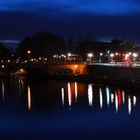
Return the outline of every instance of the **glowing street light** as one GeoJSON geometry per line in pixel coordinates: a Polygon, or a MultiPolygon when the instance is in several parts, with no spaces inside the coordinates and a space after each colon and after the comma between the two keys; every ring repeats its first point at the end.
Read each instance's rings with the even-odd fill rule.
{"type": "Polygon", "coordinates": [[[93,54],[94,53],[88,53],[87,56],[88,57],[87,60],[91,63],[92,62],[93,54]]]}
{"type": "Polygon", "coordinates": [[[89,53],[86,55],[90,58],[94,57],[93,56],[93,53],[89,53]]]}
{"type": "Polygon", "coordinates": [[[28,49],[27,54],[30,55],[31,53],[30,49],[29,51],[28,49]]]}
{"type": "Polygon", "coordinates": [[[112,53],[111,52],[110,57],[114,57],[114,54],[112,53]]]}
{"type": "Polygon", "coordinates": [[[69,58],[70,57],[73,55],[70,53],[67,54],[69,58]]]}
{"type": "Polygon", "coordinates": [[[32,51],[28,50],[27,51],[28,63],[30,60],[31,52],[32,51]]]}
{"type": "Polygon", "coordinates": [[[138,57],[138,54],[136,53],[131,54],[134,56],[132,57],[136,57],[134,58],[138,57]]]}
{"type": "Polygon", "coordinates": [[[125,58],[128,58],[129,56],[129,54],[125,54],[125,58]]]}
{"type": "Polygon", "coordinates": [[[5,66],[3,65],[0,67],[5,68],[5,66]]]}
{"type": "Polygon", "coordinates": [[[132,54],[133,58],[133,62],[135,62],[137,60],[138,54],[136,53],[134,53],[132,54]]]}
{"type": "Polygon", "coordinates": [[[100,53],[100,56],[103,56],[103,53],[100,53]]]}

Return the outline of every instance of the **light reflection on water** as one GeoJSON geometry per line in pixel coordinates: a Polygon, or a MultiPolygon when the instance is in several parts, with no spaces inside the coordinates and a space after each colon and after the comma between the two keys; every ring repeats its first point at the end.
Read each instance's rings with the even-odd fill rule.
{"type": "Polygon", "coordinates": [[[99,88],[100,100],[100,109],[104,108],[103,107],[103,99],[102,90],[103,89],[99,88]]]}
{"type": "Polygon", "coordinates": [[[75,102],[77,102],[78,91],[77,88],[77,82],[75,82],[75,102]]]}
{"type": "MultiPolygon", "coordinates": [[[[65,108],[66,109],[71,109],[75,108],[76,105],[81,105],[81,104],[87,107],[89,107],[88,106],[94,110],[94,109],[98,109],[105,110],[105,109],[112,110],[118,114],[120,109],[121,110],[126,111],[129,113],[127,114],[132,114],[134,109],[137,105],[137,96],[131,93],[131,90],[128,94],[126,90],[119,88],[93,84],[84,84],[76,82],[62,82],[57,81],[49,82],[38,83],[36,84],[28,82],[27,81],[20,78],[18,79],[13,79],[11,83],[10,81],[9,83],[3,79],[0,81],[1,83],[1,100],[4,103],[6,99],[7,101],[17,103],[16,107],[19,106],[24,106],[21,110],[26,108],[29,112],[33,109],[32,108],[38,109],[39,107],[45,110],[53,107],[61,109],[65,108]]],[[[9,104],[9,108],[11,108],[10,103],[9,104]]]]}
{"type": "Polygon", "coordinates": [[[88,98],[89,106],[92,106],[93,104],[93,92],[92,85],[90,83],[88,86],[88,98]]]}
{"type": "Polygon", "coordinates": [[[30,112],[31,108],[31,91],[29,83],[27,88],[28,88],[27,92],[28,90],[28,109],[30,112]]]}
{"type": "Polygon", "coordinates": [[[53,138],[60,139],[87,139],[91,136],[91,139],[108,139],[111,135],[111,139],[120,139],[120,135],[124,136],[122,139],[136,139],[136,136],[139,135],[139,128],[140,116],[139,109],[140,105],[139,100],[139,90],[124,89],[91,83],[89,84],[87,83],[71,82],[51,80],[39,80],[41,81],[29,79],[1,79],[0,84],[1,88],[0,93],[0,135],[11,134],[15,135],[19,134],[18,140],[22,138],[20,134],[27,137],[23,139],[29,139],[29,134],[35,138],[38,136],[38,139],[44,138],[45,139],[53,138]]]}
{"type": "Polygon", "coordinates": [[[4,81],[2,79],[2,99],[4,103],[5,94],[5,90],[4,81]]]}
{"type": "MultiPolygon", "coordinates": [[[[87,95],[87,98],[89,107],[90,107],[94,106],[94,102],[93,100],[96,100],[95,105],[99,104],[100,108],[100,109],[104,109],[107,106],[109,109],[110,105],[114,107],[117,114],[118,112],[123,106],[127,105],[127,111],[129,115],[130,113],[131,115],[132,111],[136,105],[137,99],[137,97],[133,95],[129,95],[119,88],[113,91],[107,86],[108,87],[98,87],[98,90],[94,90],[95,87],[96,88],[96,85],[90,84],[88,84],[87,87],[87,93],[82,93],[87,95]],[[95,96],[95,99],[94,98],[95,96]]],[[[61,90],[62,94],[62,101],[63,107],[67,102],[63,100],[66,99],[65,96],[68,96],[68,103],[69,107],[72,108],[72,103],[75,102],[79,102],[77,101],[78,95],[78,87],[76,82],[76,84],[74,83],[68,83],[67,90],[69,92],[65,93],[64,94],[64,88],[62,88],[63,90],[61,90]],[[72,98],[75,94],[75,98],[76,99],[72,98]],[[75,86],[73,86],[73,84],[77,85],[75,86]],[[72,100],[74,99],[75,101],[72,100]],[[75,92],[72,92],[73,91],[75,92]]]]}

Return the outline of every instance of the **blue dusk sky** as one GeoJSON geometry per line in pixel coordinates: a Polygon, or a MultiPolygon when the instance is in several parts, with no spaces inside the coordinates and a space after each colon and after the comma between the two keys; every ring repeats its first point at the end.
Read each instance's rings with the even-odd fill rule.
{"type": "Polygon", "coordinates": [[[27,36],[30,36],[40,31],[45,30],[61,36],[69,38],[70,37],[84,37],[88,32],[92,32],[97,38],[102,39],[110,39],[114,38],[123,39],[127,39],[140,44],[140,0],[0,0],[0,41],[3,42],[8,41],[8,43],[18,43],[18,40],[20,40],[27,36]]]}

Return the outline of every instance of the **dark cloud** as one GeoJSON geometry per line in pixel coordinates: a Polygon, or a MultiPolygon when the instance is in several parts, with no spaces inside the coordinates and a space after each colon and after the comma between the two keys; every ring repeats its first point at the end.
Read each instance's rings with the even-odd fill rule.
{"type": "Polygon", "coordinates": [[[54,0],[0,0],[0,20],[1,18],[0,27],[1,34],[0,35],[0,39],[21,39],[26,36],[30,36],[39,31],[45,30],[59,34],[66,37],[73,36],[83,36],[89,31],[94,33],[98,37],[111,37],[131,39],[135,41],[139,42],[140,31],[139,27],[140,23],[140,15],[139,17],[140,11],[140,1],[138,0],[96,0],[54,0]]]}
{"type": "Polygon", "coordinates": [[[12,39],[10,38],[20,39],[24,37],[32,34],[40,30],[45,30],[44,26],[46,25],[44,24],[42,19],[41,19],[35,15],[31,13],[25,12],[24,13],[20,12],[8,12],[6,13],[0,13],[1,20],[0,25],[0,29],[1,33],[0,35],[0,39],[12,39]]]}

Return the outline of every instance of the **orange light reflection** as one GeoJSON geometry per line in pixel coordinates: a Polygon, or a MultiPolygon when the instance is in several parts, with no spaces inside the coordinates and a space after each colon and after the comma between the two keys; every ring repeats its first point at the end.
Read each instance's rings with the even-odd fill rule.
{"type": "Polygon", "coordinates": [[[75,82],[75,102],[77,102],[77,95],[78,97],[77,92],[78,94],[77,86],[77,82],[75,82]]]}
{"type": "Polygon", "coordinates": [[[125,104],[125,94],[123,90],[122,93],[122,103],[125,104]]]}
{"type": "Polygon", "coordinates": [[[31,108],[31,92],[29,84],[28,86],[28,109],[30,112],[31,108]]]}

